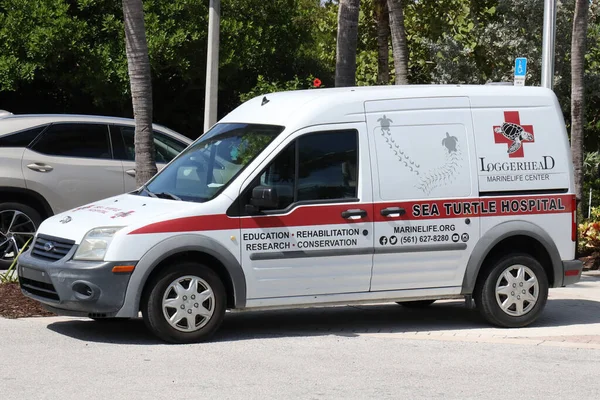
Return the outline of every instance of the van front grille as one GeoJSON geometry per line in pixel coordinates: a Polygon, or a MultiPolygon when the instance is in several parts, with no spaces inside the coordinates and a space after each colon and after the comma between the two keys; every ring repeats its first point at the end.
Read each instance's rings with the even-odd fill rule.
{"type": "Polygon", "coordinates": [[[56,261],[65,257],[71,250],[75,243],[74,241],[70,240],[42,235],[38,235],[33,245],[32,254],[33,257],[47,260],[56,261]]]}

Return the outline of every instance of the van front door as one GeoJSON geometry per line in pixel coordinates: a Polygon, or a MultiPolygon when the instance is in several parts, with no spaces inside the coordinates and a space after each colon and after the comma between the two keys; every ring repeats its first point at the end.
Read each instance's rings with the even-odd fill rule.
{"type": "Polygon", "coordinates": [[[468,259],[479,236],[479,215],[485,211],[485,202],[479,201],[476,185],[475,157],[470,107],[468,98],[423,98],[367,102],[365,106],[374,168],[375,230],[375,252],[371,291],[409,289],[460,288],[468,259]]]}
{"type": "Polygon", "coordinates": [[[331,127],[321,130],[299,131],[286,140],[243,187],[239,201],[241,220],[241,250],[242,262],[247,279],[248,300],[338,293],[367,292],[370,284],[373,247],[373,213],[370,164],[368,151],[358,151],[360,144],[366,145],[367,140],[364,123],[331,127]]]}

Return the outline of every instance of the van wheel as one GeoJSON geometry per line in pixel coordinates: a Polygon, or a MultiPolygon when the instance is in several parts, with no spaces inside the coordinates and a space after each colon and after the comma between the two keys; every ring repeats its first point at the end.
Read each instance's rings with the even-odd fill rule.
{"type": "Polygon", "coordinates": [[[396,303],[404,307],[411,308],[424,308],[429,306],[435,302],[437,300],[421,300],[417,301],[413,301],[399,302],[396,303]]]}
{"type": "Polygon", "coordinates": [[[142,311],[145,323],[156,336],[163,340],[173,343],[188,343],[205,341],[218,329],[224,317],[226,305],[226,295],[224,287],[220,279],[216,273],[204,265],[189,262],[185,262],[170,266],[160,273],[151,284],[142,311]]]}
{"type": "Polygon", "coordinates": [[[512,254],[495,261],[493,265],[483,273],[475,291],[475,300],[482,316],[489,322],[497,326],[511,328],[527,326],[536,320],[542,312],[547,300],[549,286],[546,272],[537,260],[528,255],[522,254],[516,255],[512,254]]]}
{"type": "Polygon", "coordinates": [[[38,212],[29,206],[17,203],[0,203],[0,270],[8,269],[20,251],[29,239],[33,237],[42,220],[38,212]]]}

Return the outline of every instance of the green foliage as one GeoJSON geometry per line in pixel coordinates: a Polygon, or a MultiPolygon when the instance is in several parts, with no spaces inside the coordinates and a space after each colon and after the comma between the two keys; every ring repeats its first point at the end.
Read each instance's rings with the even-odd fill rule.
{"type": "Polygon", "coordinates": [[[267,81],[265,77],[261,75],[259,75],[255,86],[248,92],[239,95],[240,102],[244,102],[258,96],[275,92],[308,89],[314,87],[314,82],[315,78],[311,75],[301,80],[298,76],[294,76],[291,80],[281,82],[277,81],[267,81]]]}
{"type": "MultiPolygon", "coordinates": [[[[0,107],[16,113],[33,112],[69,112],[131,116],[121,5],[121,0],[0,0],[0,107]]],[[[326,86],[333,86],[338,8],[336,0],[222,0],[219,104],[220,117],[244,100],[261,93],[311,87],[312,76],[319,77],[326,86]]],[[[409,55],[409,82],[414,83],[484,83],[490,81],[511,81],[515,56],[529,57],[528,85],[540,84],[543,0],[403,0],[409,55]]],[[[208,0],[144,0],[147,33],[153,77],[155,121],[195,137],[200,133],[203,119],[208,0]]],[[[600,2],[591,3],[586,60],[586,151],[600,149],[600,27],[600,2]]],[[[559,1],[557,24],[556,91],[568,124],[570,113],[570,48],[573,0],[559,1]]],[[[377,48],[374,0],[361,0],[357,63],[357,85],[375,85],[377,73],[377,48]]]]}
{"type": "Polygon", "coordinates": [[[600,207],[592,208],[592,213],[591,218],[578,225],[578,248],[579,252],[584,254],[597,249],[600,248],[600,207]]]}
{"type": "MultiPolygon", "coordinates": [[[[46,112],[68,112],[132,116],[124,42],[123,18],[120,0],[0,0],[0,106],[15,113],[46,112]]],[[[333,70],[319,59],[318,37],[323,34],[316,28],[324,11],[318,0],[228,0],[222,2],[219,107],[221,116],[239,104],[239,95],[249,91],[256,85],[258,74],[275,81],[286,81],[298,76],[316,75],[325,81],[332,81],[333,70]]],[[[144,0],[145,21],[153,76],[154,108],[155,121],[195,137],[201,132],[204,98],[208,4],[207,0],[144,0]]]]}

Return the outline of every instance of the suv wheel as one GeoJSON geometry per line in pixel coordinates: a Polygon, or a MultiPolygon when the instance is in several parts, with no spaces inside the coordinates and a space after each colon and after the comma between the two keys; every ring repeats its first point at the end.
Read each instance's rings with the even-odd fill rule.
{"type": "Polygon", "coordinates": [[[29,239],[33,237],[42,219],[38,212],[29,206],[17,203],[0,203],[0,269],[7,269],[12,263],[19,252],[25,245],[29,239]]]}
{"type": "Polygon", "coordinates": [[[546,272],[537,260],[527,254],[513,254],[495,261],[491,267],[484,271],[475,291],[475,300],[480,312],[487,321],[497,326],[510,328],[527,326],[536,320],[542,312],[547,300],[549,286],[546,272]]]}
{"type": "Polygon", "coordinates": [[[219,327],[224,317],[226,306],[226,295],[224,287],[218,275],[208,267],[197,263],[185,262],[168,267],[160,273],[150,286],[142,310],[145,323],[155,335],[166,341],[174,343],[185,343],[200,342],[209,338],[219,327]]]}

